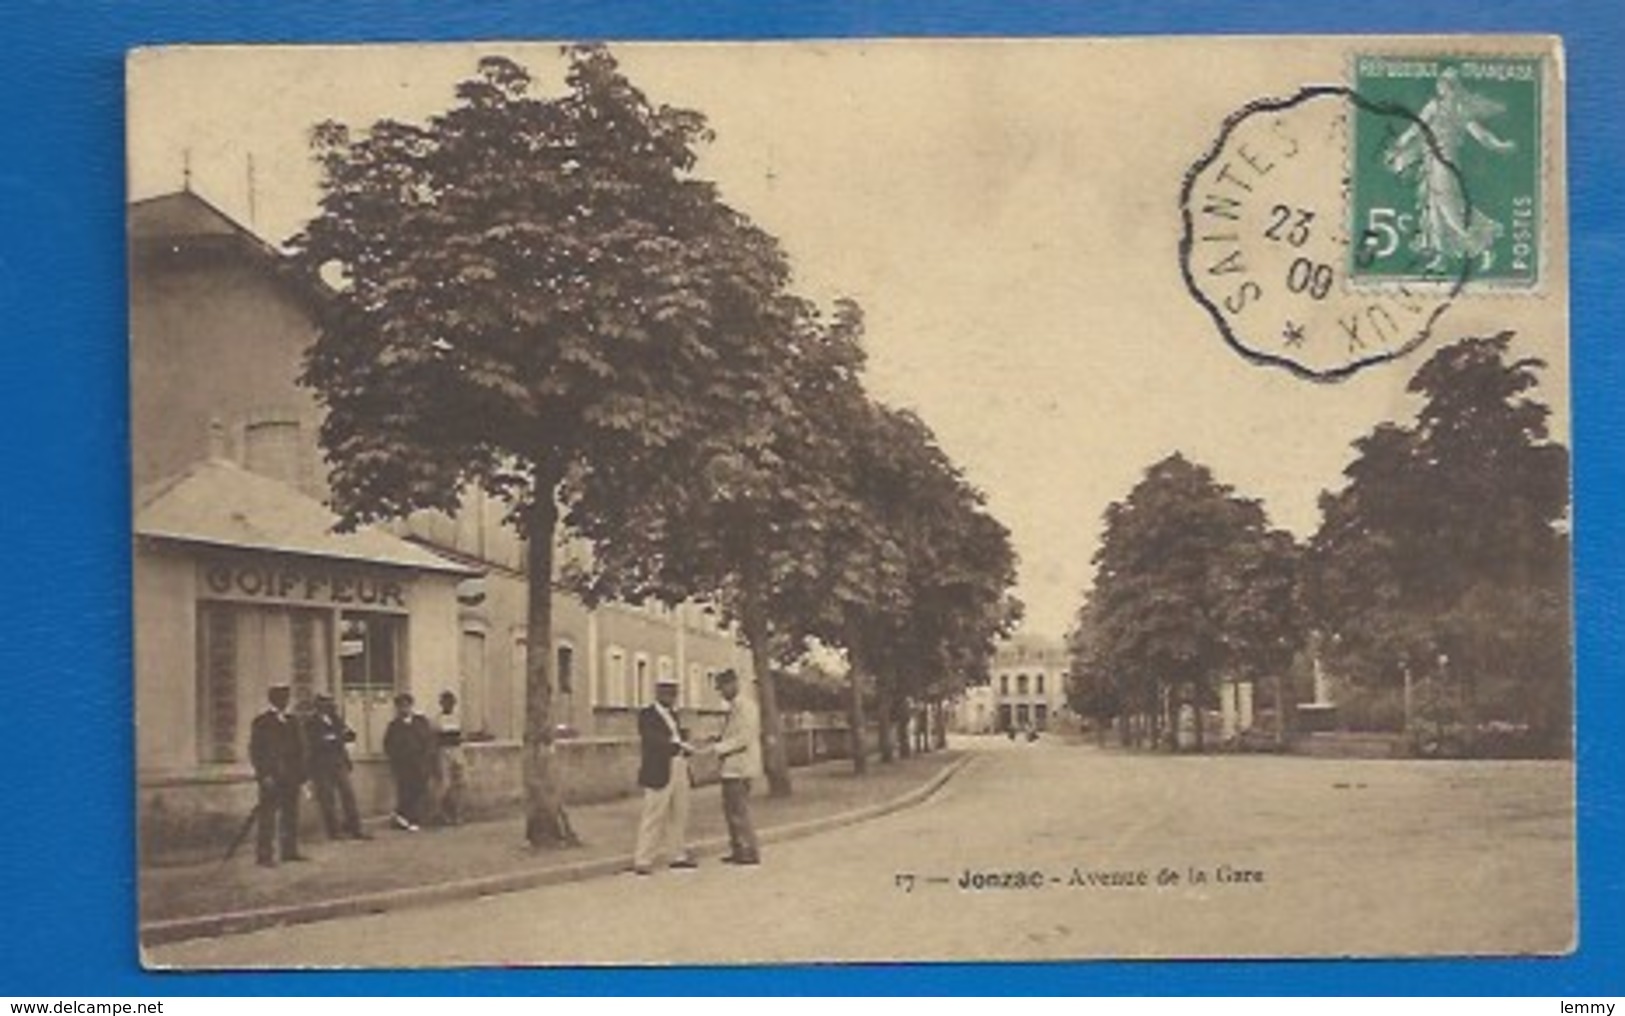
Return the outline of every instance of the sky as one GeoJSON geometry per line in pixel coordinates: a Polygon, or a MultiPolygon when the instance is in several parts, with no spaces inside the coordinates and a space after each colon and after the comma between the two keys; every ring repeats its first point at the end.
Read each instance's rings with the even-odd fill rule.
{"type": "MultiPolygon", "coordinates": [[[[1178,450],[1265,507],[1274,523],[1304,538],[1315,530],[1319,492],[1339,486],[1352,441],[1380,422],[1415,412],[1404,385],[1439,340],[1516,328],[1519,352],[1549,361],[1540,397],[1554,408],[1553,436],[1568,441],[1567,309],[1561,173],[1548,173],[1547,277],[1537,295],[1464,296],[1441,320],[1438,338],[1404,360],[1367,369],[1338,384],[1318,384],[1239,358],[1184,289],[1177,259],[1180,181],[1213,140],[1225,115],[1254,99],[1345,79],[1351,52],[1347,41],[1289,39],[612,45],[625,73],[655,101],[703,111],[716,134],[697,170],[786,246],[800,291],[823,302],[850,295],[867,311],[868,389],[884,402],[918,411],[1014,536],[1028,634],[1063,636],[1090,580],[1104,512],[1156,461],[1178,450]]],[[[504,53],[529,67],[542,93],[559,91],[563,65],[556,45],[491,43],[400,47],[199,47],[137,51],[129,63],[129,187],[132,200],[180,189],[188,168],[193,189],[273,243],[287,239],[315,212],[319,181],[306,144],[311,125],[330,118],[361,128],[383,117],[416,121],[446,108],[483,54],[504,53]]]]}

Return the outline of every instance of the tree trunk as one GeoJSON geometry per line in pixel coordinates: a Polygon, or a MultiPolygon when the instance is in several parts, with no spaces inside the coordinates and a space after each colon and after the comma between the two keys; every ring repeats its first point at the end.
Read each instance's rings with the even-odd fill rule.
{"type": "Polygon", "coordinates": [[[898,745],[899,758],[906,759],[913,755],[913,748],[910,738],[911,703],[906,700],[893,703],[893,717],[898,745]]]}
{"type": "Polygon", "coordinates": [[[1199,754],[1205,753],[1205,730],[1204,717],[1206,696],[1205,691],[1205,685],[1199,682],[1193,682],[1194,699],[1193,710],[1195,751],[1199,754]]]}
{"type": "Polygon", "coordinates": [[[552,581],[555,534],[558,516],[555,498],[556,479],[539,474],[533,493],[534,501],[527,520],[527,605],[525,709],[523,776],[526,793],[526,840],[534,847],[580,845],[564,807],[563,792],[553,760],[552,697],[552,581]]]}
{"type": "Polygon", "coordinates": [[[864,740],[864,724],[863,691],[860,669],[855,662],[849,666],[849,694],[848,711],[849,745],[854,775],[865,775],[867,771],[867,761],[864,740]]]}
{"type": "Polygon", "coordinates": [[[782,720],[777,700],[776,685],[769,648],[769,632],[758,583],[747,577],[744,590],[741,620],[756,676],[761,727],[761,744],[764,769],[770,796],[783,797],[791,794],[792,788],[782,729],[782,720]]]}
{"type": "Polygon", "coordinates": [[[894,761],[895,749],[893,738],[895,730],[892,718],[892,693],[885,679],[877,679],[877,720],[879,757],[882,764],[894,761]]]}
{"type": "Polygon", "coordinates": [[[1284,746],[1286,739],[1286,705],[1284,693],[1284,681],[1281,673],[1278,668],[1274,675],[1275,720],[1274,727],[1275,742],[1278,747],[1284,746]]]}

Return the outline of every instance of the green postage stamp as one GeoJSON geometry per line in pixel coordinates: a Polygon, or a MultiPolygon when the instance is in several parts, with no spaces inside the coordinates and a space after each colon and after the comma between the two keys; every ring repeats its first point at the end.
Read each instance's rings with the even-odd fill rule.
{"type": "Polygon", "coordinates": [[[1542,271],[1542,66],[1540,57],[1363,55],[1355,58],[1355,106],[1350,172],[1351,278],[1357,283],[1433,281],[1524,288],[1536,286],[1542,271]]]}

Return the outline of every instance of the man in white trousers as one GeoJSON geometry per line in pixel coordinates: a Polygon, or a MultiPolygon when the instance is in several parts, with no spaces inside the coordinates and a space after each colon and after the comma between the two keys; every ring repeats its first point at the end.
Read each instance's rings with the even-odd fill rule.
{"type": "Polygon", "coordinates": [[[687,846],[686,834],[691,786],[688,759],[693,751],[680,726],[676,710],[678,683],[673,677],[663,676],[656,683],[655,702],[640,710],[638,723],[641,746],[641,761],[638,780],[644,792],[633,862],[633,872],[640,877],[652,874],[661,856],[669,847],[673,869],[691,869],[698,866],[687,846]]]}

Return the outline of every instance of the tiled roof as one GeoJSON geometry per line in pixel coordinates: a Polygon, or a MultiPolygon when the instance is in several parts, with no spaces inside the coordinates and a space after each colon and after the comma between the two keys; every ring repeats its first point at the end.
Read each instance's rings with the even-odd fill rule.
{"type": "Polygon", "coordinates": [[[480,571],[448,559],[378,528],[364,526],[346,534],[334,531],[339,518],[323,504],[291,486],[218,458],[199,462],[177,476],[156,483],[137,493],[134,531],[141,536],[228,547],[289,553],[397,566],[462,575],[478,575],[480,571]]]}

